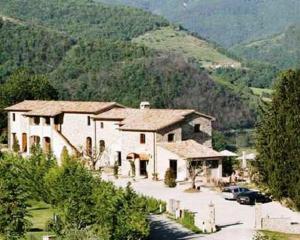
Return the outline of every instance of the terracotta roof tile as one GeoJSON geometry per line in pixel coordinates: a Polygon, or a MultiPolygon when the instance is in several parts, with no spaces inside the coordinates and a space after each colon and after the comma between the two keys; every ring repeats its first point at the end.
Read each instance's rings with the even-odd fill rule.
{"type": "Polygon", "coordinates": [[[180,156],[185,159],[198,159],[213,158],[217,158],[224,157],[222,154],[216,151],[211,148],[205,146],[193,140],[185,140],[187,141],[173,142],[159,143],[158,145],[180,156]]]}
{"type": "Polygon", "coordinates": [[[30,112],[26,115],[33,115],[52,116],[59,113],[63,112],[86,113],[98,113],[103,110],[110,107],[117,106],[121,106],[113,102],[94,102],[72,101],[43,101],[27,100],[9,107],[4,110],[9,111],[23,111],[30,112]]]}
{"type": "Polygon", "coordinates": [[[129,108],[125,109],[113,109],[109,111],[99,114],[94,118],[101,120],[120,120],[121,130],[130,130],[151,131],[156,131],[175,123],[184,120],[184,117],[189,114],[196,112],[193,110],[182,110],[160,109],[132,109],[129,108]]]}

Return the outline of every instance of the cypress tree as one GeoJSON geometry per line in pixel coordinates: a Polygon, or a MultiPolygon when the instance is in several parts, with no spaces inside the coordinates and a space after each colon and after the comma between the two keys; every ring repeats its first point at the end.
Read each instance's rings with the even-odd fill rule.
{"type": "Polygon", "coordinates": [[[300,70],[289,70],[280,75],[272,98],[272,102],[263,106],[261,110],[262,117],[258,124],[257,131],[257,143],[258,159],[257,164],[260,176],[260,180],[267,185],[272,195],[278,199],[289,198],[293,201],[296,207],[300,209],[300,83],[300,70]]]}

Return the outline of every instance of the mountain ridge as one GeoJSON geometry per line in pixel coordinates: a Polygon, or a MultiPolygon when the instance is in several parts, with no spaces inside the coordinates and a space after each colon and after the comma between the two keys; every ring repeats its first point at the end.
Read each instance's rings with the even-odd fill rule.
{"type": "Polygon", "coordinates": [[[300,1],[296,0],[266,0],[262,1],[252,0],[229,0],[225,1],[221,0],[167,0],[163,1],[159,0],[96,0],[110,4],[134,6],[160,15],[165,17],[170,21],[182,25],[192,32],[196,32],[205,38],[213,41],[224,47],[231,47],[234,45],[272,35],[282,31],[289,25],[296,23],[300,23],[299,13],[300,9],[300,1]]]}

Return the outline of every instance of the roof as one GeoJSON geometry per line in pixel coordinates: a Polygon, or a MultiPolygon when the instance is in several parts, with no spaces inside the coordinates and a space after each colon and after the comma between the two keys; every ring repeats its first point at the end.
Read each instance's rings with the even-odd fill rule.
{"type": "Polygon", "coordinates": [[[126,108],[114,108],[110,110],[99,114],[93,117],[94,119],[101,120],[123,120],[129,116],[129,114],[134,114],[137,110],[138,109],[126,108]]]}
{"type": "Polygon", "coordinates": [[[126,130],[128,131],[133,130],[138,131],[136,130],[143,131],[156,131],[162,129],[171,125],[179,122],[185,119],[186,116],[193,113],[213,119],[212,117],[205,115],[199,113],[194,110],[188,109],[141,109],[126,108],[122,109],[112,109],[103,113],[97,115],[93,118],[100,120],[120,120],[120,130],[126,130]]]}
{"type": "Polygon", "coordinates": [[[159,109],[136,109],[135,111],[131,111],[127,116],[121,123],[122,126],[119,128],[122,130],[131,130],[152,131],[156,131],[164,128],[181,121],[185,119],[185,116],[194,112],[194,110],[179,110],[159,109]]]}
{"type": "Polygon", "coordinates": [[[216,151],[211,148],[205,146],[193,140],[185,140],[187,141],[173,142],[159,143],[159,147],[160,146],[165,149],[172,152],[185,159],[200,159],[215,158],[219,158],[224,156],[220,153],[216,151]]]}
{"type": "Polygon", "coordinates": [[[6,111],[22,111],[29,112],[25,115],[32,116],[54,116],[63,112],[82,113],[92,113],[96,114],[106,109],[108,109],[114,106],[122,106],[114,102],[95,102],[73,101],[49,101],[31,100],[27,100],[9,107],[5,108],[6,111]]]}
{"type": "Polygon", "coordinates": [[[228,150],[224,150],[220,152],[224,157],[236,157],[239,156],[235,153],[228,150]]]}

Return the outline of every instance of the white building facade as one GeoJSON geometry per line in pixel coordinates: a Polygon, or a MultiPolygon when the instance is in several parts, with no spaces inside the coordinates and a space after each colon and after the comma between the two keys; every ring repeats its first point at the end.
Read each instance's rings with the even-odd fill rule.
{"type": "Polygon", "coordinates": [[[187,161],[200,161],[209,166],[211,178],[222,178],[222,155],[212,149],[212,117],[192,110],[160,109],[151,109],[148,102],[142,103],[139,109],[128,108],[113,102],[82,102],[60,101],[25,101],[7,108],[8,116],[9,147],[11,151],[16,143],[20,146],[19,150],[22,155],[28,156],[32,145],[39,144],[45,152],[52,152],[57,158],[60,165],[60,156],[64,146],[70,154],[75,154],[87,159],[92,158],[97,161],[96,168],[118,165],[120,174],[126,176],[145,177],[159,179],[163,179],[167,169],[171,168],[174,172],[178,181],[183,181],[189,177],[187,166],[187,161]]]}

